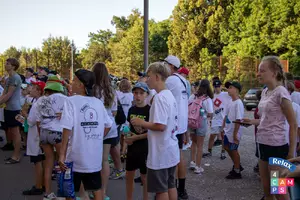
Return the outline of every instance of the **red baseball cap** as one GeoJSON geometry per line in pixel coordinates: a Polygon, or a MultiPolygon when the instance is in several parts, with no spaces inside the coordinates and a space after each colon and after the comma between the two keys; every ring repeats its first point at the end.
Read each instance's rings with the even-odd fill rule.
{"type": "Polygon", "coordinates": [[[185,67],[181,67],[178,71],[178,73],[184,74],[188,76],[189,74],[189,70],[185,67]]]}
{"type": "Polygon", "coordinates": [[[46,85],[46,83],[41,81],[31,81],[32,84],[35,85],[39,86],[42,91],[44,91],[44,89],[46,85]]]}
{"type": "Polygon", "coordinates": [[[298,89],[300,89],[300,80],[295,80],[294,83],[295,87],[298,89]]]}

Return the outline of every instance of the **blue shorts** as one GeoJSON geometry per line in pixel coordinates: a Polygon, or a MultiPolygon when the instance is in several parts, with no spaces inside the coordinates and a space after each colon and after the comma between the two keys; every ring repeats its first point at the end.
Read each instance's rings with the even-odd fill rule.
{"type": "Polygon", "coordinates": [[[237,150],[239,146],[239,144],[237,144],[229,142],[228,138],[225,134],[224,139],[224,146],[228,146],[229,148],[229,150],[234,151],[232,150],[237,150]]]}

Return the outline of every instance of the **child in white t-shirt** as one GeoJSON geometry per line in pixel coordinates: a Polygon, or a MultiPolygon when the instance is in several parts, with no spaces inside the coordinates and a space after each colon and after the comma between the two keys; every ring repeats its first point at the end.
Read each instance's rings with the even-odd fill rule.
{"type": "Polygon", "coordinates": [[[62,129],[60,125],[60,120],[61,114],[63,110],[64,103],[67,97],[61,93],[65,92],[64,91],[63,86],[60,80],[57,76],[49,76],[44,89],[44,93],[45,95],[39,98],[36,103],[37,109],[37,122],[38,132],[40,136],[40,141],[46,157],[45,166],[45,193],[44,197],[50,199],[55,197],[54,193],[51,193],[51,176],[54,165],[54,160],[55,156],[54,151],[54,147],[58,155],[61,148],[61,143],[62,129]]]}
{"type": "MultiPolygon", "coordinates": [[[[80,69],[75,72],[75,77],[72,86],[72,90],[76,95],[69,97],[65,102],[61,120],[61,127],[63,128],[62,145],[59,160],[59,164],[62,170],[67,170],[65,163],[65,161],[69,162],[73,162],[73,170],[74,180],[73,178],[75,192],[79,192],[81,183],[82,183],[86,191],[93,191],[95,200],[103,199],[103,194],[101,191],[101,187],[102,183],[101,178],[103,147],[103,141],[104,137],[109,131],[112,125],[112,121],[108,115],[102,101],[95,97],[91,97],[92,93],[92,88],[94,84],[94,74],[88,70],[80,69]]],[[[70,200],[73,198],[66,198],[70,200]]]]}
{"type": "Polygon", "coordinates": [[[150,65],[147,71],[148,78],[147,83],[150,88],[155,89],[157,93],[154,97],[150,110],[149,123],[139,118],[133,118],[130,123],[135,126],[141,126],[148,129],[148,149],[147,166],[148,170],[147,175],[147,185],[149,193],[156,193],[156,200],[177,199],[177,191],[175,181],[175,174],[176,166],[180,160],[178,141],[176,135],[178,131],[178,121],[177,104],[175,99],[171,92],[166,87],[165,82],[170,73],[170,69],[162,62],[157,62],[150,65]]]}
{"type": "MultiPolygon", "coordinates": [[[[30,158],[31,163],[34,163],[35,169],[35,178],[36,182],[35,184],[31,189],[23,191],[23,195],[42,195],[43,193],[43,168],[42,163],[45,159],[45,157],[40,147],[40,141],[36,124],[37,120],[36,115],[37,117],[37,104],[33,103],[30,109],[28,115],[27,111],[20,114],[27,119],[28,127],[27,143],[27,147],[26,154],[31,157],[30,158]]],[[[39,99],[43,94],[45,83],[40,81],[36,81],[38,82],[32,82],[32,88],[29,95],[35,99],[39,99]]]]}
{"type": "Polygon", "coordinates": [[[228,90],[228,94],[232,97],[232,101],[226,109],[225,114],[225,118],[223,124],[224,131],[221,132],[224,134],[224,147],[230,156],[234,164],[233,169],[229,173],[229,175],[225,178],[230,179],[241,179],[241,172],[243,169],[240,163],[240,156],[238,150],[239,145],[241,138],[241,132],[240,123],[235,123],[242,121],[244,116],[244,107],[242,102],[239,98],[239,94],[242,88],[238,82],[228,82],[224,85],[228,90]]]}

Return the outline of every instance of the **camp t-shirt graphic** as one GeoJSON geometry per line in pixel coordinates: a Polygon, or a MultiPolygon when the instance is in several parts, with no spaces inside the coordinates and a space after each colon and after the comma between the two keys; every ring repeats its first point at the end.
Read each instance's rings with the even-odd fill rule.
{"type": "Polygon", "coordinates": [[[62,132],[62,129],[60,125],[60,117],[63,110],[64,103],[67,97],[67,96],[58,93],[47,96],[44,96],[38,99],[36,103],[37,103],[37,119],[40,123],[41,128],[53,131],[57,131],[62,132]]]}
{"type": "Polygon", "coordinates": [[[219,94],[214,94],[213,103],[214,110],[212,122],[212,127],[222,126],[222,125],[225,115],[224,113],[226,108],[231,101],[231,97],[229,96],[227,92],[222,92],[219,94]]]}
{"type": "Polygon", "coordinates": [[[83,129],[84,134],[85,132],[85,137],[87,140],[94,139],[100,140],[101,134],[100,134],[94,131],[97,130],[99,124],[98,121],[98,115],[97,111],[93,108],[87,103],[88,104],[83,105],[80,110],[80,115],[83,115],[78,119],[82,119],[81,120],[80,124],[83,129]]]}

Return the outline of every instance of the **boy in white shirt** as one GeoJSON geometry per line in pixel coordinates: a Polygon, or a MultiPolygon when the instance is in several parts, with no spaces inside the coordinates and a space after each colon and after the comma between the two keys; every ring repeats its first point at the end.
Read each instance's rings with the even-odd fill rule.
{"type": "Polygon", "coordinates": [[[63,127],[62,144],[59,160],[59,164],[62,170],[66,170],[65,161],[69,162],[73,162],[74,184],[75,192],[79,192],[81,182],[83,185],[85,190],[94,192],[94,199],[97,200],[103,199],[103,195],[101,188],[102,183],[101,180],[102,158],[103,152],[103,138],[109,131],[112,125],[112,121],[108,115],[102,101],[94,97],[91,97],[94,83],[94,73],[83,69],[81,69],[75,72],[74,80],[72,84],[72,91],[75,95],[68,98],[65,102],[61,120],[61,126],[63,127]]]}
{"type": "Polygon", "coordinates": [[[228,89],[228,93],[232,99],[232,103],[230,103],[226,109],[225,113],[225,117],[222,128],[223,128],[222,134],[224,134],[224,148],[228,153],[234,164],[232,171],[231,170],[226,178],[229,179],[241,179],[241,172],[243,169],[240,164],[240,156],[238,152],[239,142],[240,144],[241,134],[240,123],[235,123],[243,120],[244,114],[244,106],[242,102],[239,98],[239,94],[242,89],[241,85],[237,82],[227,82],[224,86],[228,89]]]}
{"type": "Polygon", "coordinates": [[[150,65],[147,71],[148,78],[147,83],[150,88],[155,89],[157,93],[154,97],[150,110],[149,123],[139,118],[132,118],[131,123],[135,126],[141,126],[148,129],[148,151],[147,166],[148,170],[147,175],[147,182],[148,192],[152,193],[156,193],[156,200],[176,200],[178,199],[175,181],[175,173],[176,167],[180,160],[180,157],[178,144],[178,140],[176,136],[178,128],[178,119],[177,104],[175,99],[170,90],[167,90],[165,82],[170,73],[170,70],[167,65],[161,62],[157,62],[150,65]]]}

